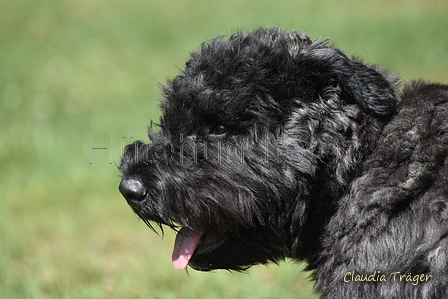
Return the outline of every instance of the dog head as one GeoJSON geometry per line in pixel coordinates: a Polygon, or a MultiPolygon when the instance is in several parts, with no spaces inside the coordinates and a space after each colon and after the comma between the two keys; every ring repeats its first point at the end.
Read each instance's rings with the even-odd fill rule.
{"type": "Polygon", "coordinates": [[[353,177],[373,146],[384,125],[395,112],[396,102],[394,88],[397,83],[394,77],[375,67],[366,66],[360,60],[352,59],[324,41],[311,41],[306,35],[277,29],[257,29],[247,34],[237,33],[228,39],[218,38],[202,45],[187,63],[185,69],[163,89],[164,96],[159,132],[149,128],[150,145],[137,141],[126,148],[120,168],[123,177],[120,190],[132,208],[148,225],[157,224],[179,229],[173,253],[174,267],[182,269],[189,265],[198,270],[225,269],[241,270],[258,263],[264,263],[289,257],[312,262],[323,226],[347,184],[353,177]]]}

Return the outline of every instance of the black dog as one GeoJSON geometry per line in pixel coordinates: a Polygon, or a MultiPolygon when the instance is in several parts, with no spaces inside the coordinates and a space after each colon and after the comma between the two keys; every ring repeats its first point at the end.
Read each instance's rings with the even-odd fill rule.
{"type": "Polygon", "coordinates": [[[401,86],[396,77],[375,66],[368,66],[322,41],[311,41],[306,35],[274,29],[259,29],[246,34],[236,33],[227,40],[219,38],[201,46],[187,63],[184,71],[165,87],[159,131],[149,129],[150,144],[136,142],[125,149],[120,169],[123,176],[120,191],[137,214],[148,224],[166,225],[178,230],[173,253],[173,265],[181,270],[188,265],[197,270],[225,269],[242,270],[259,263],[275,262],[287,258],[307,261],[316,281],[316,289],[323,298],[448,298],[448,85],[413,82],[401,86]]]}

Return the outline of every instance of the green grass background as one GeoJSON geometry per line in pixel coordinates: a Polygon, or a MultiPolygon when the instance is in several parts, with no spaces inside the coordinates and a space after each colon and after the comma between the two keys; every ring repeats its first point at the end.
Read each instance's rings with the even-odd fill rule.
{"type": "Polygon", "coordinates": [[[120,179],[117,166],[123,145],[138,139],[146,140],[145,131],[149,121],[158,119],[159,84],[176,75],[192,51],[203,41],[235,31],[267,26],[306,31],[311,38],[328,38],[347,53],[364,57],[367,62],[383,65],[406,79],[421,78],[448,83],[448,2],[444,0],[390,0],[368,1],[350,0],[332,1],[310,0],[231,0],[221,1],[191,0],[16,0],[0,0],[0,298],[313,298],[311,282],[307,282],[303,267],[289,261],[276,265],[254,267],[245,274],[220,271],[209,273],[175,271],[170,262],[173,236],[169,231],[163,240],[148,229],[133,214],[116,189],[120,179]]]}

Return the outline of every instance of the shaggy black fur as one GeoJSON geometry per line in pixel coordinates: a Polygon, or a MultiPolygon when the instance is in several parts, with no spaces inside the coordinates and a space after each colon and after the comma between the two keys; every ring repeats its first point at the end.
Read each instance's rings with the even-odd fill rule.
{"type": "Polygon", "coordinates": [[[316,281],[316,290],[324,298],[448,298],[448,86],[418,82],[407,83],[402,90],[396,77],[379,68],[348,57],[325,41],[311,41],[306,35],[277,29],[257,29],[248,34],[236,33],[228,39],[218,38],[202,45],[187,63],[184,71],[164,88],[163,114],[158,133],[149,128],[150,145],[138,141],[126,148],[120,168],[123,178],[119,189],[136,213],[148,224],[167,225],[179,230],[173,257],[180,269],[187,265],[199,270],[225,269],[242,270],[259,263],[275,262],[287,258],[307,261],[316,281]]]}

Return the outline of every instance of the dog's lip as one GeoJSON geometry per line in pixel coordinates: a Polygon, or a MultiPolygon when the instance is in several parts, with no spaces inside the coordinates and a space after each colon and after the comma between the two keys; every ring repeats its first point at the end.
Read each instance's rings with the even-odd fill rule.
{"type": "Polygon", "coordinates": [[[225,237],[223,236],[218,237],[217,235],[204,233],[200,239],[194,253],[195,255],[208,254],[212,252],[221,246],[225,241],[225,237]]]}

